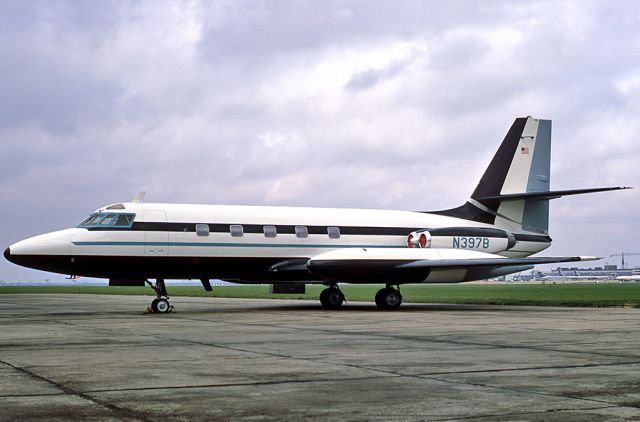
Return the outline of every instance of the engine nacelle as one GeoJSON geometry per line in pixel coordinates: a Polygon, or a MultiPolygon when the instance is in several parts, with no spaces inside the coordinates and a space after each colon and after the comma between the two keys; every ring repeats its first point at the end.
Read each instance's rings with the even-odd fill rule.
{"type": "Polygon", "coordinates": [[[488,228],[466,227],[453,227],[449,228],[437,228],[425,230],[421,230],[410,233],[407,240],[407,246],[410,248],[431,248],[475,250],[490,253],[497,253],[505,251],[511,248],[516,244],[516,240],[513,234],[500,229],[488,228]]]}

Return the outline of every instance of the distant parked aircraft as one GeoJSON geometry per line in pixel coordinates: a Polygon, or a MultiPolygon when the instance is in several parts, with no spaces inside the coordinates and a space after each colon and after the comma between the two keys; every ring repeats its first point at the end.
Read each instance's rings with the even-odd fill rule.
{"type": "Polygon", "coordinates": [[[620,276],[616,277],[616,280],[625,281],[627,281],[640,282],[640,275],[633,275],[629,276],[620,276]]]}

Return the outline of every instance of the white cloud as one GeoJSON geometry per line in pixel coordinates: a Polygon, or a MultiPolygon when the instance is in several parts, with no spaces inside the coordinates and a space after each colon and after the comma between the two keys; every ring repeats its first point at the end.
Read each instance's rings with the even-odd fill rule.
{"type": "Polygon", "coordinates": [[[632,97],[637,101],[638,96],[640,93],[640,69],[633,69],[632,72],[633,72],[630,76],[619,79],[614,82],[616,88],[622,96],[628,97],[632,97]]]}
{"type": "MultiPolygon", "coordinates": [[[[554,119],[553,186],[559,188],[638,183],[639,62],[634,52],[640,45],[637,27],[640,8],[632,3],[614,2],[439,3],[405,2],[392,7],[386,2],[309,3],[231,2],[144,3],[113,2],[98,9],[75,2],[40,2],[0,6],[0,191],[2,202],[12,206],[0,208],[0,229],[7,244],[29,235],[71,225],[93,209],[106,203],[130,199],[138,190],[147,189],[149,201],[430,209],[449,208],[465,201],[515,116],[531,115],[554,119]]],[[[560,200],[552,204],[553,254],[596,253],[633,248],[638,197],[634,191],[560,200]]],[[[16,267],[0,262],[0,279],[18,274],[16,267]]]]}

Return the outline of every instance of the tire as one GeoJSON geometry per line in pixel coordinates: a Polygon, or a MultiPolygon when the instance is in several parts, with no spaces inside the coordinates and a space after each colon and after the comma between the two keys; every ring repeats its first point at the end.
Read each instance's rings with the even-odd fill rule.
{"type": "Polygon", "coordinates": [[[327,299],[327,295],[328,295],[330,289],[327,288],[322,291],[320,295],[320,301],[323,307],[328,308],[329,308],[329,304],[327,299]]]}
{"type": "Polygon", "coordinates": [[[383,288],[376,293],[375,300],[376,305],[380,309],[398,309],[402,302],[402,296],[399,291],[393,288],[383,288]]]}
{"type": "Polygon", "coordinates": [[[170,311],[171,307],[168,300],[163,298],[159,298],[161,299],[157,299],[156,308],[156,312],[159,313],[167,313],[170,311]]]}
{"type": "Polygon", "coordinates": [[[375,296],[375,302],[378,308],[380,309],[384,309],[386,308],[385,303],[385,298],[387,290],[387,288],[383,288],[378,291],[375,296]]]}
{"type": "Polygon", "coordinates": [[[402,295],[397,290],[390,288],[384,298],[384,301],[386,309],[398,309],[402,302],[402,295]]]}
{"type": "Polygon", "coordinates": [[[330,291],[328,295],[327,296],[327,301],[331,309],[337,309],[341,307],[344,301],[344,296],[342,292],[336,289],[330,289],[330,291]]]}
{"type": "Polygon", "coordinates": [[[151,304],[151,308],[154,313],[158,313],[157,304],[159,299],[157,298],[153,300],[151,304]]]}
{"type": "Polygon", "coordinates": [[[320,301],[323,307],[330,309],[336,309],[340,308],[344,301],[344,297],[343,293],[339,290],[335,288],[327,288],[322,291],[320,297],[320,301]]]}

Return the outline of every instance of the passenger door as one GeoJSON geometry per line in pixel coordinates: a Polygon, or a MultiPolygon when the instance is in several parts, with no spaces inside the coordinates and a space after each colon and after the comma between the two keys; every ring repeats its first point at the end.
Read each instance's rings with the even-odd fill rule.
{"type": "Polygon", "coordinates": [[[165,212],[160,210],[144,210],[145,236],[145,256],[164,256],[168,255],[169,245],[169,233],[166,227],[167,217],[165,212]]]}

